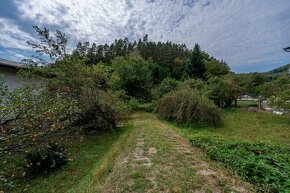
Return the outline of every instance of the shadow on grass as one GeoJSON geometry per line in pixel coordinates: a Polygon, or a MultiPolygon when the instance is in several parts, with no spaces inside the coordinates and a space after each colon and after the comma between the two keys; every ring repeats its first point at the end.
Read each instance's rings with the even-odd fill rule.
{"type": "MultiPolygon", "coordinates": [[[[66,192],[69,188],[73,187],[85,177],[90,171],[98,166],[105,155],[109,153],[115,144],[119,142],[121,137],[130,130],[130,126],[126,125],[114,131],[99,131],[91,135],[86,135],[83,139],[81,136],[77,139],[72,139],[67,145],[67,151],[69,152],[70,162],[59,170],[54,172],[49,175],[42,175],[32,178],[26,178],[22,176],[24,170],[22,166],[24,162],[23,155],[15,155],[8,157],[0,158],[0,162],[8,162],[6,169],[6,175],[13,184],[13,186],[8,189],[7,192],[66,192]]],[[[4,188],[0,186],[0,191],[4,188]]]]}

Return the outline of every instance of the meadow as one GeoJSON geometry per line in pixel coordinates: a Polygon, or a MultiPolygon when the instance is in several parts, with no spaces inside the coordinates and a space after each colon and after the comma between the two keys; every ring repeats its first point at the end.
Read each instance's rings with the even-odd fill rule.
{"type": "Polygon", "coordinates": [[[251,183],[257,186],[257,191],[266,192],[286,192],[290,189],[289,184],[290,159],[289,155],[290,149],[290,116],[287,115],[281,116],[263,112],[251,112],[247,110],[250,107],[257,106],[257,102],[245,101],[241,101],[238,109],[224,109],[224,124],[218,128],[197,126],[193,125],[185,125],[181,126],[174,123],[167,123],[175,128],[175,131],[192,142],[193,146],[197,147],[203,150],[211,160],[217,161],[238,174],[251,183]]]}
{"type": "MultiPolygon", "coordinates": [[[[17,157],[12,157],[4,167],[10,171],[13,181],[13,185],[10,190],[14,192],[83,192],[91,190],[100,190],[106,181],[107,176],[116,170],[115,165],[119,163],[119,156],[126,149],[130,149],[134,152],[135,144],[132,140],[137,142],[139,125],[146,121],[148,132],[148,140],[149,146],[154,146],[161,152],[168,153],[168,136],[161,141],[158,132],[162,130],[164,124],[170,128],[185,140],[190,141],[196,147],[203,151],[198,152],[199,157],[208,157],[208,161],[215,169],[219,168],[233,174],[237,173],[244,179],[253,184],[259,184],[257,191],[266,191],[271,192],[274,183],[280,191],[286,186],[278,186],[285,184],[287,180],[286,171],[289,160],[290,134],[290,117],[258,112],[250,112],[246,109],[257,104],[248,101],[239,103],[239,108],[224,109],[224,124],[218,127],[208,126],[186,125],[182,125],[172,122],[155,120],[155,115],[151,113],[143,114],[141,112],[148,110],[151,104],[144,104],[140,106],[141,118],[132,117],[127,124],[119,128],[113,133],[110,131],[98,132],[94,135],[86,137],[77,141],[74,141],[68,145],[71,160],[68,165],[62,168],[61,170],[50,175],[43,175],[28,179],[21,176],[22,167],[17,164],[17,157]],[[246,159],[251,158],[252,168],[255,168],[255,163],[260,163],[265,162],[265,156],[273,158],[275,163],[280,163],[279,174],[271,179],[271,183],[266,181],[258,181],[261,179],[265,180],[265,175],[269,177],[273,173],[267,170],[259,176],[249,177],[245,170],[242,170],[240,165],[234,165],[231,163],[249,163],[246,159]],[[248,154],[253,150],[262,152],[258,156],[248,154]],[[285,181],[277,185],[277,179],[284,175],[285,181]],[[132,122],[139,122],[135,126],[132,122]],[[252,180],[256,177],[256,181],[252,180]]],[[[145,178],[142,173],[137,176],[132,174],[134,179],[141,183],[140,187],[136,187],[135,191],[146,190],[146,188],[151,187],[150,182],[140,182],[141,178],[145,178]]],[[[194,181],[190,181],[197,187],[206,187],[210,190],[210,186],[204,186],[200,184],[200,177],[195,177],[194,181]]],[[[156,160],[157,163],[167,163],[169,158],[163,157],[160,154],[156,160]]],[[[176,159],[169,161],[173,164],[180,162],[183,157],[176,154],[176,159]]],[[[176,185],[181,183],[180,178],[172,178],[169,182],[176,185]]],[[[186,172],[181,175],[185,178],[192,174],[186,172]]],[[[173,169],[177,172],[180,165],[173,169]]],[[[147,135],[144,129],[142,129],[143,135],[147,135]]],[[[165,183],[161,177],[160,182],[165,183]]]]}

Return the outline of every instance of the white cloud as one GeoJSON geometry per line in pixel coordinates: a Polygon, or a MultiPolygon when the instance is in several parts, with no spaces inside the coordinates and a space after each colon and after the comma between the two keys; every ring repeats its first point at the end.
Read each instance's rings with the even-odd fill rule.
{"type": "MultiPolygon", "coordinates": [[[[102,0],[48,0],[44,1],[32,0],[15,0],[21,15],[22,20],[33,21],[32,26],[34,24],[42,26],[53,26],[59,28],[68,35],[74,44],[78,41],[87,41],[101,43],[112,42],[114,39],[128,36],[132,38],[137,38],[141,37],[147,33],[150,39],[161,41],[165,41],[169,40],[179,43],[185,43],[191,48],[195,42],[200,43],[203,49],[218,58],[222,58],[229,62],[232,67],[236,67],[253,64],[262,66],[266,62],[280,62],[286,58],[281,48],[290,44],[290,38],[289,34],[290,30],[290,2],[287,0],[245,0],[241,1],[233,0],[157,0],[153,1],[145,0],[112,0],[108,1],[102,0]]],[[[20,30],[14,23],[0,18],[0,24],[4,25],[4,29],[0,29],[0,36],[1,46],[3,43],[8,47],[14,47],[26,49],[24,45],[26,40],[32,38],[29,34],[20,30]]]]}
{"type": "Polygon", "coordinates": [[[5,19],[0,18],[0,45],[6,48],[14,48],[25,49],[29,49],[27,45],[26,41],[34,41],[35,39],[29,34],[19,29],[19,27],[13,21],[5,19]]]}

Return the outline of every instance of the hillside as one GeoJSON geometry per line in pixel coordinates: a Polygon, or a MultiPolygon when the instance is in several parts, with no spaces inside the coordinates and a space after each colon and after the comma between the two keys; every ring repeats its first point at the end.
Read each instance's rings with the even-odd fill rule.
{"type": "Polygon", "coordinates": [[[275,79],[275,78],[280,76],[283,75],[289,74],[290,64],[286,64],[286,65],[279,67],[275,69],[269,71],[265,73],[265,74],[269,76],[270,79],[275,79]]]}
{"type": "Polygon", "coordinates": [[[286,64],[286,65],[279,67],[268,72],[266,73],[272,74],[283,73],[287,73],[290,67],[290,64],[286,64]]]}

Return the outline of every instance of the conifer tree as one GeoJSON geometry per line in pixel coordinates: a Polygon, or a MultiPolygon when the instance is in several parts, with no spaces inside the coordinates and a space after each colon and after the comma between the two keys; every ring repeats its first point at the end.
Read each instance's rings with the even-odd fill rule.
{"type": "Polygon", "coordinates": [[[190,60],[191,61],[188,61],[185,67],[185,70],[189,77],[196,78],[204,79],[204,75],[206,71],[205,64],[203,58],[203,54],[201,50],[199,45],[197,44],[195,44],[190,60]]]}

